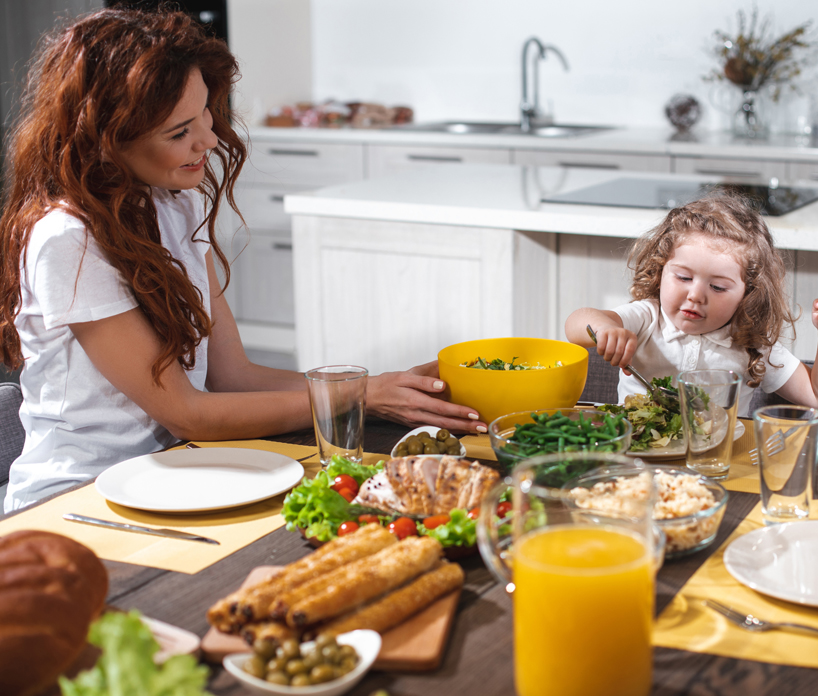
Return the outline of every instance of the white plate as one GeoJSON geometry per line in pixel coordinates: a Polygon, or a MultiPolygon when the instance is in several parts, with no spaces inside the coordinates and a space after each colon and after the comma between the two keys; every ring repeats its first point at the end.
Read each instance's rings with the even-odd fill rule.
{"type": "MultiPolygon", "coordinates": [[[[684,438],[672,441],[670,445],[666,447],[652,449],[647,451],[637,452],[627,451],[626,455],[652,460],[673,459],[683,458],[686,454],[686,442],[684,438]]],[[[745,424],[741,421],[737,419],[734,434],[734,441],[740,438],[745,432],[745,424]]]]}
{"type": "Polygon", "coordinates": [[[736,580],[756,591],[779,599],[818,608],[818,521],[800,521],[775,525],[758,529],[741,536],[729,545],[724,555],[724,566],[736,580]]]}
{"type": "MultiPolygon", "coordinates": [[[[433,436],[441,429],[436,426],[423,426],[414,429],[408,433],[395,445],[390,454],[394,459],[395,453],[399,444],[410,437],[410,436],[417,435],[424,432],[433,436]]],[[[466,456],[466,449],[461,441],[460,448],[460,456],[466,456]]],[[[443,456],[441,455],[424,455],[427,456],[443,456]]]]}
{"type": "MultiPolygon", "coordinates": [[[[264,696],[271,694],[287,695],[296,694],[307,696],[337,696],[349,690],[359,682],[372,665],[380,652],[382,639],[376,631],[362,629],[338,635],[336,639],[339,644],[354,646],[359,656],[359,663],[353,670],[340,678],[320,685],[299,687],[276,685],[252,676],[241,668],[252,653],[239,653],[226,656],[222,661],[226,670],[240,681],[252,693],[264,696]]],[[[302,650],[307,651],[312,648],[313,643],[302,643],[302,650]]]]}
{"type": "Polygon", "coordinates": [[[196,634],[181,628],[143,615],[140,620],[148,627],[159,644],[160,649],[154,656],[154,661],[161,664],[173,655],[194,654],[200,649],[200,639],[196,634]]]}
{"type": "Polygon", "coordinates": [[[107,469],[96,479],[96,489],[108,501],[128,507],[151,511],[172,512],[194,512],[216,510],[244,505],[268,498],[288,490],[300,482],[304,474],[302,465],[290,457],[262,450],[238,448],[203,448],[173,450],[146,455],[126,460],[107,469]]]}

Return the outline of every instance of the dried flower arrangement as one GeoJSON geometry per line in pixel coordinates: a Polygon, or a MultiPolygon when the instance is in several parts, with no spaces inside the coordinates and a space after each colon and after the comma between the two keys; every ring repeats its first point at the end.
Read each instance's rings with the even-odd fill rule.
{"type": "Polygon", "coordinates": [[[715,69],[703,79],[710,81],[728,80],[746,91],[756,91],[766,86],[771,88],[771,96],[774,102],[780,97],[782,86],[786,85],[797,91],[797,85],[792,81],[801,75],[803,70],[815,61],[818,56],[818,44],[808,33],[812,21],[806,22],[775,39],[770,39],[770,22],[767,17],[759,23],[757,8],[753,8],[749,19],[743,11],[738,10],[738,29],[735,37],[721,30],[713,32],[718,44],[711,51],[722,63],[721,68],[715,69]]]}

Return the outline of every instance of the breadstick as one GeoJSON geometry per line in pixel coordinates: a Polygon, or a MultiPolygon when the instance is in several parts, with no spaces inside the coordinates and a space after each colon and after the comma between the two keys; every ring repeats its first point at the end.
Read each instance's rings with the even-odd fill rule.
{"type": "Polygon", "coordinates": [[[361,528],[352,534],[337,538],[325,544],[312,553],[284,567],[281,572],[262,582],[249,587],[242,588],[213,605],[207,613],[208,622],[224,633],[238,633],[244,624],[269,618],[276,597],[304,583],[315,576],[329,572],[350,562],[375,553],[397,541],[396,537],[375,522],[361,528]]]}
{"type": "Polygon", "coordinates": [[[428,606],[438,598],[463,585],[464,572],[458,564],[445,562],[406,585],[357,610],[333,620],[322,627],[319,632],[335,635],[358,629],[370,629],[382,633],[397,625],[428,606]]]}
{"type": "Polygon", "coordinates": [[[386,548],[374,555],[347,565],[324,576],[325,582],[320,590],[292,604],[287,614],[286,623],[292,627],[300,627],[342,614],[401,585],[432,567],[442,557],[442,547],[438,541],[430,537],[410,537],[397,544],[386,548]]]}
{"type": "Polygon", "coordinates": [[[300,633],[296,630],[291,628],[282,622],[267,621],[246,624],[241,630],[241,635],[248,644],[253,645],[255,641],[260,640],[273,642],[277,646],[282,644],[284,640],[291,638],[298,638],[300,633]]]}

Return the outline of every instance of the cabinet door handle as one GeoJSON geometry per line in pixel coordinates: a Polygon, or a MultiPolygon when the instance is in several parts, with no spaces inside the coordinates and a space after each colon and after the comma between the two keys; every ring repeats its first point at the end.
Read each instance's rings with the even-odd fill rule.
{"type": "Polygon", "coordinates": [[[270,195],[269,196],[269,200],[276,203],[283,203],[284,199],[284,195],[272,194],[270,195]]]}
{"type": "Polygon", "coordinates": [[[450,156],[417,155],[409,154],[406,158],[412,161],[421,161],[444,162],[455,162],[460,163],[463,161],[462,157],[450,156]]]}
{"type": "Polygon", "coordinates": [[[271,246],[273,250],[280,251],[292,251],[292,243],[286,242],[273,242],[271,246]]]}
{"type": "Polygon", "coordinates": [[[715,176],[740,177],[761,178],[761,172],[753,172],[730,170],[724,170],[704,168],[696,168],[695,172],[698,174],[715,176]]]}
{"type": "Polygon", "coordinates": [[[320,152],[313,150],[300,150],[278,149],[269,149],[268,154],[276,156],[291,156],[314,157],[318,157],[320,152]]]}
{"type": "Polygon", "coordinates": [[[621,168],[620,165],[611,163],[590,163],[568,162],[558,162],[558,166],[568,168],[591,168],[596,169],[617,170],[621,168]]]}

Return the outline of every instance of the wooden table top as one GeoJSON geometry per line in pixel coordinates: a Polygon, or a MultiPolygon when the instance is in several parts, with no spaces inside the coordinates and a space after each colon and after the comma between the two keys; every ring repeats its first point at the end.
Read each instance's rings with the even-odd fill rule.
{"type": "MultiPolygon", "coordinates": [[[[508,696],[514,693],[513,675],[511,599],[484,566],[479,554],[461,561],[467,577],[443,662],[436,671],[419,673],[370,672],[350,694],[365,696],[378,689],[387,689],[392,696],[476,696],[508,696]]],[[[300,558],[313,550],[299,535],[280,528],[193,576],[118,562],[105,562],[110,574],[109,604],[125,610],[135,608],[147,615],[204,636],[208,629],[205,613],[210,606],[241,583],[251,569],[259,565],[284,564],[300,558]]],[[[747,696],[757,694],[805,694],[818,692],[818,670],[776,665],[662,648],[654,650],[654,695],[747,696]]],[[[716,542],[703,551],[665,564],[658,574],[656,606],[657,616],[680,588],[758,502],[758,495],[732,491],[716,542]]],[[[409,428],[374,419],[367,420],[365,451],[388,453],[409,428]]],[[[209,690],[218,696],[247,693],[232,676],[215,666],[209,690]]],[[[316,446],[312,429],[270,439],[304,445],[316,446]]]]}

